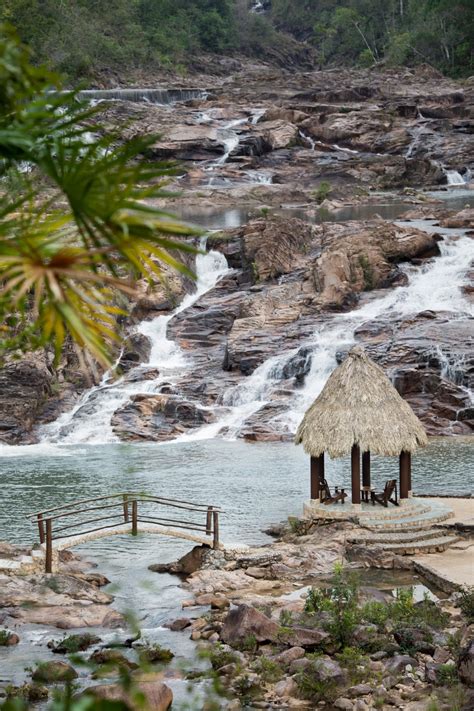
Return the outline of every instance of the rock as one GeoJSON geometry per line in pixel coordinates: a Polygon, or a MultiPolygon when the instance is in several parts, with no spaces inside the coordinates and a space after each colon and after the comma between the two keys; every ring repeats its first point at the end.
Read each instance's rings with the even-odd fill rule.
{"type": "Polygon", "coordinates": [[[433,654],[433,658],[436,663],[444,664],[448,662],[452,657],[450,651],[442,647],[436,647],[433,654]]]}
{"type": "Polygon", "coordinates": [[[341,684],[345,682],[346,678],[346,673],[336,661],[327,655],[322,655],[311,662],[310,671],[311,669],[311,675],[318,681],[322,682],[331,681],[337,684],[341,684]]]}
{"type": "Polygon", "coordinates": [[[89,657],[89,661],[92,663],[100,666],[105,665],[115,668],[123,668],[131,670],[139,668],[137,664],[131,661],[120,651],[113,649],[98,649],[89,657]]]}
{"type": "Polygon", "coordinates": [[[98,644],[102,641],[100,637],[87,633],[71,635],[57,642],[49,642],[48,646],[52,651],[53,653],[66,654],[71,654],[87,650],[90,647],[98,644]]]}
{"type": "Polygon", "coordinates": [[[385,661],[384,660],[385,671],[389,674],[397,675],[405,671],[407,666],[417,667],[417,663],[416,659],[407,655],[394,655],[394,656],[385,661]]]}
{"type": "Polygon", "coordinates": [[[393,560],[394,556],[391,552],[384,549],[383,546],[377,545],[366,546],[357,544],[349,547],[347,554],[350,561],[364,564],[365,567],[388,569],[393,569],[393,560]]]}
{"type": "Polygon", "coordinates": [[[48,683],[67,682],[77,678],[78,674],[73,667],[65,662],[59,661],[48,661],[40,664],[34,671],[32,675],[33,681],[37,682],[48,683]]]}
{"type": "Polygon", "coordinates": [[[351,687],[347,691],[348,695],[352,698],[363,696],[370,694],[375,690],[370,684],[361,683],[351,687]]]}
{"type": "Polygon", "coordinates": [[[276,623],[254,608],[247,605],[240,605],[236,608],[231,610],[226,617],[220,634],[222,641],[232,646],[236,645],[251,636],[255,637],[257,642],[272,642],[277,640],[280,633],[280,626],[276,623]]]}
{"type": "Polygon", "coordinates": [[[181,631],[189,627],[192,622],[190,618],[179,618],[170,622],[166,622],[163,626],[173,631],[181,631]]]}
{"type": "MultiPolygon", "coordinates": [[[[167,711],[171,706],[173,699],[173,695],[171,689],[161,681],[145,681],[138,680],[136,683],[136,688],[144,697],[145,702],[143,707],[144,711],[167,711]]],[[[86,689],[82,695],[99,699],[104,699],[108,701],[121,701],[134,708],[135,704],[122,687],[116,684],[100,685],[86,689]]]]}
{"type": "Polygon", "coordinates": [[[210,412],[201,409],[193,403],[175,395],[162,394],[158,395],[139,394],[132,396],[129,402],[114,412],[111,422],[113,430],[123,441],[135,441],[139,440],[154,441],[165,441],[175,438],[187,429],[193,429],[200,425],[213,421],[214,417],[210,412]]]}
{"type": "Polygon", "coordinates": [[[281,698],[285,698],[292,697],[297,695],[298,687],[297,683],[293,678],[289,677],[281,680],[274,687],[274,692],[277,696],[281,698]]]}
{"type": "Polygon", "coordinates": [[[354,703],[353,707],[353,711],[369,711],[370,708],[367,703],[361,699],[357,699],[354,703]]]}
{"type": "Polygon", "coordinates": [[[167,664],[171,662],[175,655],[170,650],[159,645],[152,646],[147,646],[143,648],[139,648],[139,654],[140,660],[146,663],[152,664],[156,663],[167,664]]]}
{"type": "Polygon", "coordinates": [[[303,658],[305,655],[305,648],[301,647],[292,647],[278,654],[271,657],[273,661],[281,665],[286,667],[296,660],[303,658]]]}
{"type": "Polygon", "coordinates": [[[342,711],[352,711],[353,707],[353,703],[350,699],[343,697],[341,697],[334,702],[334,707],[342,711]]]}
{"type": "Polygon", "coordinates": [[[306,649],[313,649],[320,646],[325,640],[329,639],[330,636],[327,632],[317,629],[294,626],[290,628],[283,634],[280,633],[279,639],[286,644],[297,647],[302,647],[306,649]]]}
{"type": "Polygon", "coordinates": [[[134,333],[126,340],[123,346],[123,351],[119,363],[121,369],[126,372],[140,364],[148,361],[150,357],[152,345],[151,339],[147,336],[141,333],[134,333]]]}
{"type": "Polygon", "coordinates": [[[460,652],[458,663],[458,673],[461,680],[466,684],[471,686],[474,685],[474,639],[472,639],[460,652]]]}
{"type": "Polygon", "coordinates": [[[41,363],[26,359],[25,360],[9,364],[0,370],[0,442],[8,444],[16,444],[27,439],[32,428],[44,405],[46,400],[52,393],[53,378],[51,372],[41,363]]]}
{"type": "Polygon", "coordinates": [[[230,607],[230,601],[226,598],[222,596],[213,596],[210,605],[211,605],[211,609],[222,610],[226,609],[230,607]]]}
{"type": "Polygon", "coordinates": [[[6,647],[15,646],[19,643],[20,639],[18,635],[8,630],[0,630],[0,647],[6,647]]]}
{"type": "Polygon", "coordinates": [[[204,546],[194,546],[191,551],[190,551],[177,561],[170,563],[149,565],[149,568],[152,572],[190,575],[198,570],[200,570],[208,555],[209,549],[204,546]]]}
{"type": "Polygon", "coordinates": [[[26,623],[55,626],[59,629],[70,629],[86,627],[102,627],[115,628],[123,626],[125,622],[123,615],[116,610],[99,605],[90,604],[88,605],[75,605],[67,606],[19,608],[11,609],[9,613],[14,618],[26,623]]]}

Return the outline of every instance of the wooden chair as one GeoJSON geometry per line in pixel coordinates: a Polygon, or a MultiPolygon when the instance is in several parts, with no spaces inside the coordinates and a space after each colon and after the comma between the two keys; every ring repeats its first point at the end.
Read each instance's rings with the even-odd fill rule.
{"type": "Polygon", "coordinates": [[[397,506],[398,506],[397,483],[397,479],[386,481],[384,490],[381,492],[371,491],[371,501],[374,506],[376,502],[384,506],[384,507],[388,507],[389,502],[397,506]]]}
{"type": "Polygon", "coordinates": [[[332,495],[329,486],[325,478],[323,478],[320,483],[320,502],[326,505],[339,502],[340,500],[343,505],[345,500],[347,496],[343,488],[335,487],[335,491],[332,495]]]}

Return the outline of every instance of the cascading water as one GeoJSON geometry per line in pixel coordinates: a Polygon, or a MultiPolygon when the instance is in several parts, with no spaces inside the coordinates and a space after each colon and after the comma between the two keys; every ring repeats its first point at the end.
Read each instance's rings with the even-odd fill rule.
{"type": "Polygon", "coordinates": [[[470,178],[470,171],[466,172],[463,176],[460,172],[453,170],[445,170],[446,174],[447,184],[451,186],[462,186],[469,182],[470,178]]]}
{"type": "Polygon", "coordinates": [[[206,99],[208,92],[202,89],[189,89],[185,88],[175,89],[138,89],[126,88],[124,89],[100,89],[83,90],[77,93],[80,99],[91,101],[109,101],[113,100],[124,101],[153,103],[166,106],[166,105],[198,99],[206,99]]]}
{"type": "MultiPolygon", "coordinates": [[[[386,318],[412,315],[424,310],[460,312],[474,314],[474,307],[464,296],[461,289],[469,266],[474,258],[474,241],[461,230],[436,227],[437,231],[445,235],[445,241],[440,244],[441,256],[419,268],[406,266],[409,283],[386,293],[381,298],[370,300],[360,308],[346,314],[340,314],[318,332],[307,346],[311,351],[311,368],[305,379],[304,387],[295,393],[286,410],[273,419],[274,423],[284,431],[294,432],[306,409],[321,390],[330,374],[337,364],[336,358],[337,352],[347,349],[355,342],[355,330],[366,321],[382,317],[386,318]]],[[[281,382],[283,371],[289,360],[294,357],[298,349],[271,358],[258,367],[251,376],[225,393],[221,404],[227,408],[217,423],[205,426],[191,435],[187,435],[186,439],[202,439],[216,436],[220,433],[229,438],[236,437],[248,417],[256,412],[270,400],[272,393],[281,382]]],[[[432,232],[433,222],[420,220],[408,223],[412,226],[432,232]]]]}
{"type": "MultiPolygon", "coordinates": [[[[167,337],[168,323],[175,315],[188,308],[216,284],[228,270],[226,259],[220,252],[212,251],[196,255],[196,290],[185,297],[181,303],[170,315],[158,317],[151,321],[143,321],[136,330],[151,338],[152,348],[149,362],[132,370],[127,379],[123,377],[116,381],[112,379],[112,373],[107,373],[100,384],[86,392],[72,411],[62,414],[56,421],[43,427],[41,432],[42,442],[52,442],[64,444],[87,443],[104,443],[116,440],[111,427],[111,419],[114,412],[136,394],[156,392],[162,383],[171,381],[186,368],[191,366],[191,359],[180,349],[179,345],[167,337]],[[151,368],[158,368],[159,374],[154,380],[140,379],[140,373],[151,368]]],[[[200,245],[205,250],[205,238],[200,245]]]]}

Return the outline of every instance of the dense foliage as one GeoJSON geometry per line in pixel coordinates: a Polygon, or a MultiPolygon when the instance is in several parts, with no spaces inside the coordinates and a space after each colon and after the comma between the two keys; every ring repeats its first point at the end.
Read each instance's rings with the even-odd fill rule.
{"type": "Polygon", "coordinates": [[[313,44],[317,49],[321,63],[370,64],[383,60],[394,65],[428,62],[451,74],[468,74],[474,72],[474,3],[470,0],[369,0],[273,0],[271,14],[276,25],[313,44]]]}
{"type": "Polygon", "coordinates": [[[452,75],[466,75],[474,71],[474,3],[470,0],[328,0],[264,0],[265,14],[251,12],[256,3],[248,0],[62,0],[3,0],[0,10],[0,20],[8,20],[19,29],[23,40],[30,45],[38,61],[51,61],[54,67],[77,77],[113,68],[130,70],[135,67],[174,66],[184,70],[196,54],[203,50],[220,53],[239,52],[265,57],[290,34],[314,48],[316,57],[321,65],[368,65],[382,61],[395,65],[427,62],[452,75]]]}
{"type": "Polygon", "coordinates": [[[154,136],[122,142],[110,132],[102,132],[97,122],[91,123],[96,111],[80,102],[74,92],[63,92],[56,76],[31,65],[27,51],[21,46],[12,32],[0,27],[0,281],[0,356],[6,351],[20,351],[53,344],[58,359],[66,337],[71,337],[78,347],[78,357],[89,354],[104,365],[110,364],[110,341],[119,340],[117,317],[123,312],[117,300],[118,294],[134,294],[131,276],[160,274],[160,265],[164,263],[182,271],[188,271],[175,255],[181,250],[194,251],[191,245],[171,239],[178,234],[188,234],[189,230],[158,209],[145,204],[146,198],[165,196],[163,188],[171,169],[169,165],[148,162],[142,158],[154,136]]]}

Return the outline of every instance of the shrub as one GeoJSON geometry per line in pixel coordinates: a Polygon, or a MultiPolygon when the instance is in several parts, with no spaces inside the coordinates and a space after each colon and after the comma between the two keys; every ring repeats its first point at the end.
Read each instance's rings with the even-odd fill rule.
{"type": "Polygon", "coordinates": [[[257,659],[253,667],[254,669],[265,683],[274,683],[280,680],[283,675],[282,667],[276,662],[264,656],[257,659]]]}
{"type": "Polygon", "coordinates": [[[359,265],[362,269],[364,282],[364,290],[372,290],[375,284],[374,277],[373,269],[367,256],[367,255],[360,254],[358,259],[359,265]]]}
{"type": "Polygon", "coordinates": [[[331,184],[327,181],[321,181],[321,182],[316,190],[311,193],[317,203],[320,204],[327,198],[332,190],[331,184]]]}
{"type": "Polygon", "coordinates": [[[170,662],[175,656],[172,651],[159,645],[152,645],[140,650],[139,657],[141,662],[153,664],[154,663],[159,663],[166,664],[170,662]]]}
{"type": "Polygon", "coordinates": [[[97,644],[101,641],[99,637],[87,633],[82,634],[74,634],[66,637],[58,642],[57,644],[49,643],[48,646],[51,647],[53,652],[67,654],[74,654],[86,650],[91,646],[97,644]]]}
{"type": "Polygon", "coordinates": [[[225,650],[221,644],[217,644],[212,646],[209,653],[209,660],[214,670],[217,670],[227,665],[232,663],[237,664],[239,660],[238,656],[232,651],[225,650]]]}
{"type": "Polygon", "coordinates": [[[444,686],[453,686],[459,682],[458,675],[456,667],[454,664],[443,664],[438,667],[437,672],[437,678],[440,684],[444,686]]]}
{"type": "Polygon", "coordinates": [[[334,573],[329,586],[325,589],[310,588],[305,605],[305,612],[312,614],[323,612],[329,613],[330,619],[323,624],[332,636],[335,642],[342,648],[350,643],[354,629],[361,619],[361,615],[357,605],[358,599],[358,579],[352,572],[348,571],[340,564],[335,564],[334,573]]]}
{"type": "Polygon", "coordinates": [[[10,638],[11,638],[12,634],[10,631],[6,630],[0,630],[0,646],[8,646],[10,638]]]}
{"type": "Polygon", "coordinates": [[[337,682],[333,680],[318,680],[312,671],[311,666],[307,670],[297,674],[295,678],[299,693],[301,697],[314,703],[318,703],[321,701],[332,703],[338,696],[340,692],[337,682]]]}
{"type": "Polygon", "coordinates": [[[461,611],[466,618],[469,623],[474,623],[474,586],[463,588],[460,594],[459,605],[461,611]]]}

